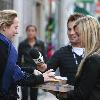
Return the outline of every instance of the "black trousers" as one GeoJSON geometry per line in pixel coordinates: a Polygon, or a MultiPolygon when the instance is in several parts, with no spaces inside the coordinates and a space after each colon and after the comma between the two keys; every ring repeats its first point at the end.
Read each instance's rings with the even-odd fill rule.
{"type": "Polygon", "coordinates": [[[11,97],[0,97],[0,100],[17,100],[17,98],[11,97]]]}
{"type": "Polygon", "coordinates": [[[59,100],[71,100],[73,99],[65,98],[67,99],[63,98],[59,98],[59,100]]]}
{"type": "Polygon", "coordinates": [[[37,100],[38,93],[38,89],[36,88],[30,88],[29,86],[30,90],[28,94],[28,87],[22,87],[22,100],[28,100],[28,96],[30,96],[30,100],[37,100]]]}

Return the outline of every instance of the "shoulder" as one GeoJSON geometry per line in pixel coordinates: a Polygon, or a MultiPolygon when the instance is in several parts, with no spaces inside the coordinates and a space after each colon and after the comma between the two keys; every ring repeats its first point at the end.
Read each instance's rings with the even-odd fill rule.
{"type": "Polygon", "coordinates": [[[0,36],[0,44],[8,46],[11,44],[11,41],[3,35],[1,33],[0,36]]]}
{"type": "Polygon", "coordinates": [[[89,59],[91,61],[100,62],[100,55],[96,54],[94,54],[90,56],[86,59],[89,59]]]}
{"type": "Polygon", "coordinates": [[[57,50],[57,52],[67,52],[71,51],[71,46],[67,45],[67,46],[62,47],[57,50]]]}
{"type": "Polygon", "coordinates": [[[59,49],[60,50],[68,50],[73,48],[69,45],[65,46],[64,46],[59,49]]]}
{"type": "MultiPolygon", "coordinates": [[[[3,56],[5,59],[6,57],[7,56],[10,49],[10,43],[6,41],[6,42],[1,40],[0,38],[0,58],[2,58],[3,60],[3,56]]],[[[1,60],[1,62],[2,62],[2,61],[1,60]]]]}
{"type": "Polygon", "coordinates": [[[70,51],[69,46],[66,46],[62,47],[55,51],[54,54],[55,55],[60,57],[61,56],[67,56],[65,55],[70,54],[70,51]]]}
{"type": "Polygon", "coordinates": [[[27,41],[26,39],[22,41],[19,43],[19,46],[23,46],[26,45],[27,41]]]}
{"type": "Polygon", "coordinates": [[[100,55],[94,54],[86,58],[85,63],[84,61],[84,65],[87,65],[88,67],[89,68],[95,70],[100,70],[100,55]],[[88,65],[89,65],[90,66],[88,66],[88,65]]]}
{"type": "Polygon", "coordinates": [[[21,40],[20,44],[25,44],[27,41],[27,39],[26,39],[22,41],[21,40]]]}
{"type": "Polygon", "coordinates": [[[10,43],[6,41],[6,42],[0,39],[0,49],[7,48],[9,47],[10,43]]]}
{"type": "Polygon", "coordinates": [[[35,45],[38,46],[43,47],[43,49],[45,45],[43,41],[42,40],[38,40],[37,38],[36,43],[35,45]]]}
{"type": "Polygon", "coordinates": [[[44,44],[44,41],[40,40],[36,39],[38,40],[36,40],[37,44],[44,44]]]}
{"type": "Polygon", "coordinates": [[[11,47],[9,46],[12,44],[10,40],[1,34],[0,35],[0,49],[5,48],[11,47]]]}

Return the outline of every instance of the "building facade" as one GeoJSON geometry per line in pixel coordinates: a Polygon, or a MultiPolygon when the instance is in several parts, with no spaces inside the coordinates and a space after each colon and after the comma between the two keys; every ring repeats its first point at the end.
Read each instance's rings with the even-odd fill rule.
{"type": "Polygon", "coordinates": [[[45,14],[45,10],[48,5],[47,4],[46,2],[45,4],[45,0],[0,0],[0,10],[7,9],[13,9],[17,11],[18,12],[18,16],[20,20],[20,25],[18,33],[19,31],[19,33],[15,39],[14,38],[14,43],[16,47],[17,48],[20,41],[23,41],[21,40],[25,39],[26,36],[25,29],[27,25],[32,24],[36,25],[38,29],[38,36],[41,40],[45,40],[45,33],[44,35],[45,31],[45,26],[46,22],[45,17],[46,19],[45,14]],[[45,5],[46,3],[46,7],[45,5]]]}

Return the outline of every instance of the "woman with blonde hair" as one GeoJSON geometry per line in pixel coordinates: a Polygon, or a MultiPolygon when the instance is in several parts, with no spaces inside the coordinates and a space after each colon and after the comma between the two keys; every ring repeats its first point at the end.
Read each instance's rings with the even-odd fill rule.
{"type": "Polygon", "coordinates": [[[1,11],[0,12],[0,100],[17,100],[17,95],[16,86],[19,85],[24,86],[28,86],[32,87],[36,85],[44,83],[46,81],[48,81],[53,80],[48,76],[51,76],[51,70],[48,71],[42,74],[41,72],[37,71],[35,76],[33,73],[31,74],[21,71],[21,69],[17,64],[16,66],[17,56],[17,52],[11,41],[13,38],[18,32],[17,32],[19,21],[17,16],[17,12],[13,10],[3,10],[1,11]]]}
{"type": "Polygon", "coordinates": [[[100,100],[100,26],[98,22],[94,17],[90,16],[85,16],[87,17],[83,17],[79,19],[75,22],[74,29],[76,33],[77,33],[81,40],[81,46],[85,48],[84,57],[79,66],[76,76],[76,80],[74,90],[67,92],[67,98],[71,99],[72,100],[100,100]]]}

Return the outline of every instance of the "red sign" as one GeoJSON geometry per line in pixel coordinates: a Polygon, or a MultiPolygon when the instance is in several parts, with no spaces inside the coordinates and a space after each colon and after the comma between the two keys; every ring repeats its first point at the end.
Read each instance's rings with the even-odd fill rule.
{"type": "Polygon", "coordinates": [[[100,14],[100,1],[96,3],[96,13],[99,14],[100,14]]]}

